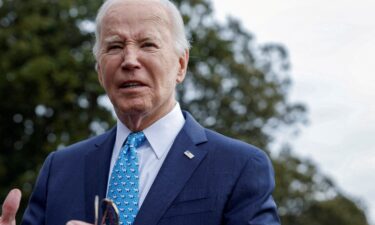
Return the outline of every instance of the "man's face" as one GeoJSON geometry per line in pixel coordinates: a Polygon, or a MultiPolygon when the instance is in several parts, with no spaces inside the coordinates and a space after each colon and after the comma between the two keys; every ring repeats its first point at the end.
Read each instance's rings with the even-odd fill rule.
{"type": "Polygon", "coordinates": [[[188,51],[179,56],[175,49],[175,42],[172,33],[169,18],[167,12],[155,1],[130,0],[115,4],[107,11],[102,22],[100,40],[100,46],[98,58],[98,74],[99,80],[106,91],[115,109],[117,115],[122,122],[128,125],[130,118],[137,117],[142,117],[142,123],[147,127],[170,111],[173,107],[175,103],[175,88],[176,84],[182,82],[185,76],[188,59],[188,51]]]}

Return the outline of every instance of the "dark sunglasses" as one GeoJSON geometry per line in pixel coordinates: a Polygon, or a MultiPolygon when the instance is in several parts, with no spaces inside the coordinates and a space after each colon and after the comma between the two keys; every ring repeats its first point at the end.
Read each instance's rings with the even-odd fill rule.
{"type": "Polygon", "coordinates": [[[105,198],[101,201],[102,217],[100,224],[98,224],[99,212],[99,198],[97,195],[95,198],[95,225],[119,225],[119,212],[116,205],[115,204],[112,200],[105,198]]]}

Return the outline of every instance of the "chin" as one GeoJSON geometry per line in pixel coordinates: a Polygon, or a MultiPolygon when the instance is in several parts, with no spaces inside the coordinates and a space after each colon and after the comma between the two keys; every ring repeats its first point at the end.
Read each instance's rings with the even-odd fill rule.
{"type": "Polygon", "coordinates": [[[133,115],[142,114],[146,112],[147,112],[148,107],[143,104],[134,104],[130,105],[128,104],[125,106],[120,106],[115,110],[117,115],[121,115],[128,116],[133,115]]]}

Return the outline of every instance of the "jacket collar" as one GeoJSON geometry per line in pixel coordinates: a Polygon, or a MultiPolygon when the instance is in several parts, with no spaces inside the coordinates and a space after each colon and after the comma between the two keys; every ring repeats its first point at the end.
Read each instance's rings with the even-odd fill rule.
{"type": "Polygon", "coordinates": [[[206,155],[206,150],[198,149],[197,145],[207,141],[206,135],[203,127],[197,123],[189,113],[183,111],[186,120],[184,126],[176,138],[174,143],[155,180],[139,211],[135,220],[134,225],[142,225],[157,224],[160,219],[183,188],[185,184],[206,155]],[[188,151],[195,156],[190,159],[186,154],[187,150],[188,151]]]}
{"type": "Polygon", "coordinates": [[[85,174],[85,178],[84,185],[85,205],[86,221],[94,221],[94,201],[96,194],[101,199],[105,198],[107,185],[109,166],[116,134],[116,128],[114,127],[109,131],[95,138],[93,145],[86,155],[84,164],[85,174]]]}

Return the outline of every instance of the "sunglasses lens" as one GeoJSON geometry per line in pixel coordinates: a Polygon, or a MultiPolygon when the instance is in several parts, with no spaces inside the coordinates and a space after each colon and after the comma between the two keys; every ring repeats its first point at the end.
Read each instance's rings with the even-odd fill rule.
{"type": "Polygon", "coordinates": [[[103,213],[102,224],[103,225],[119,225],[119,217],[118,210],[115,204],[115,203],[108,199],[103,199],[101,205],[103,213]]]}

